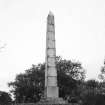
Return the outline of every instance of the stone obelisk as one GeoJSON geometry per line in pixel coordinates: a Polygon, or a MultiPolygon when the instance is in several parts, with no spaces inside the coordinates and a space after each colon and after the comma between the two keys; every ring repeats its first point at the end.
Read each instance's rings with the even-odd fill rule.
{"type": "Polygon", "coordinates": [[[55,29],[54,18],[54,14],[53,16],[52,12],[49,12],[47,19],[47,25],[46,40],[46,61],[45,76],[45,97],[48,98],[58,98],[59,95],[58,90],[57,81],[57,77],[56,62],[56,53],[55,38],[55,29]]]}
{"type": "Polygon", "coordinates": [[[59,98],[59,89],[57,83],[57,76],[56,61],[56,53],[55,38],[55,27],[54,20],[54,16],[52,12],[49,12],[47,19],[47,25],[46,40],[46,55],[45,70],[45,86],[44,97],[40,100],[39,104],[42,105],[61,105],[59,104],[63,105],[63,104],[65,105],[66,102],[61,98],[59,98]]]}

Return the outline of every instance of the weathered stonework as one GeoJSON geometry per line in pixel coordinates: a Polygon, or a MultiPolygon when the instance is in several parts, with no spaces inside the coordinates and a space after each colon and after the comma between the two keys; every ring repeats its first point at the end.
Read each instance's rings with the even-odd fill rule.
{"type": "Polygon", "coordinates": [[[55,30],[54,21],[54,17],[52,13],[50,12],[47,18],[47,26],[46,41],[46,63],[45,78],[45,97],[48,98],[58,98],[59,94],[58,92],[57,81],[57,76],[56,63],[55,65],[56,59],[56,55],[55,40],[55,30]]]}
{"type": "Polygon", "coordinates": [[[54,16],[51,12],[48,14],[47,21],[47,25],[46,40],[46,60],[45,75],[45,92],[43,100],[42,98],[41,101],[39,103],[49,105],[65,104],[68,103],[61,98],[59,98],[59,89],[57,83],[57,77],[56,62],[56,52],[55,37],[55,27],[54,20],[54,16]]]}

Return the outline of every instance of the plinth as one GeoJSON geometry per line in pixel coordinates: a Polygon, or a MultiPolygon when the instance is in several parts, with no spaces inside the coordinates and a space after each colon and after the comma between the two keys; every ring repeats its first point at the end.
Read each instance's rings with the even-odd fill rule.
{"type": "Polygon", "coordinates": [[[36,104],[38,105],[68,105],[68,103],[61,98],[44,98],[40,100],[41,101],[36,104]]]}

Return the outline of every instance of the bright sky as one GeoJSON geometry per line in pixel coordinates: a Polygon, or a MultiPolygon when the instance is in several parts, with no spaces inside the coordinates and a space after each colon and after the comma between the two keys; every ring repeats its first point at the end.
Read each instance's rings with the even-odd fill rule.
{"type": "Polygon", "coordinates": [[[46,23],[46,19],[48,14],[50,10],[54,13],[55,19],[56,43],[56,47],[57,55],[59,55],[66,59],[73,59],[81,62],[83,66],[86,70],[87,72],[86,77],[87,75],[87,79],[96,78],[97,78],[104,60],[105,56],[105,4],[105,0],[0,0],[0,46],[6,44],[5,48],[0,51],[0,90],[9,91],[7,84],[9,81],[13,81],[16,75],[17,74],[31,67],[32,64],[36,64],[41,63],[45,61],[45,55],[46,23]]]}

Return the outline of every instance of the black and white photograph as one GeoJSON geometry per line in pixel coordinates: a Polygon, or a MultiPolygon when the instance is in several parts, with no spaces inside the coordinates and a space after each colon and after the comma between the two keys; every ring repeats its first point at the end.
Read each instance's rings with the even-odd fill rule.
{"type": "Polygon", "coordinates": [[[105,105],[105,0],[0,0],[0,105],[105,105]]]}

